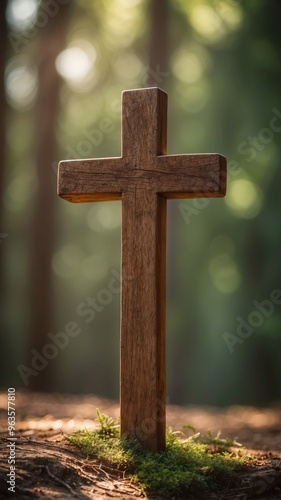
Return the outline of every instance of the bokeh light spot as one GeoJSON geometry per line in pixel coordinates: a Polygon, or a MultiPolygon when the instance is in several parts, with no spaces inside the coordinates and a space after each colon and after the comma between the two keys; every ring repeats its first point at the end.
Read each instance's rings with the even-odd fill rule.
{"type": "Polygon", "coordinates": [[[9,0],[7,8],[7,21],[10,26],[18,31],[22,31],[26,29],[32,25],[35,21],[38,8],[39,2],[38,0],[9,0]]]}
{"type": "Polygon", "coordinates": [[[222,0],[224,1],[220,1],[217,5],[217,10],[223,21],[227,24],[229,28],[233,30],[238,28],[240,25],[243,19],[243,12],[241,8],[240,8],[238,4],[240,2],[233,0],[235,1],[227,0],[222,0]]]}
{"type": "Polygon", "coordinates": [[[34,68],[30,67],[22,57],[16,57],[11,60],[6,69],[5,74],[5,90],[8,102],[13,108],[25,110],[30,107],[30,105],[34,102],[37,92],[38,84],[37,75],[34,68]]]}
{"type": "Polygon", "coordinates": [[[196,5],[192,10],[190,18],[192,25],[197,32],[205,38],[211,41],[219,41],[223,36],[225,31],[223,27],[222,19],[215,10],[211,7],[207,5],[203,4],[196,5]]]}
{"type": "Polygon", "coordinates": [[[86,40],[80,39],[82,40],[76,40],[67,48],[59,54],[56,60],[56,68],[58,72],[66,81],[71,88],[75,91],[88,91],[96,82],[96,76],[94,70],[94,64],[96,60],[96,51],[92,44],[86,40]]]}
{"type": "Polygon", "coordinates": [[[174,75],[181,81],[185,83],[192,83],[196,81],[201,77],[203,72],[203,68],[202,63],[197,55],[183,50],[181,50],[174,56],[174,60],[172,64],[174,75]]]}
{"type": "Polygon", "coordinates": [[[97,215],[98,220],[103,227],[107,229],[114,229],[120,226],[121,222],[121,214],[120,205],[116,207],[110,207],[108,204],[104,205],[104,204],[99,207],[97,215]]]}
{"type": "Polygon", "coordinates": [[[214,285],[221,293],[228,294],[233,293],[239,286],[241,282],[241,276],[236,264],[233,260],[228,253],[218,253],[215,257],[211,259],[209,266],[209,272],[214,285]]]}
{"type": "Polygon", "coordinates": [[[230,183],[225,201],[227,205],[237,216],[242,218],[249,219],[256,217],[260,211],[262,207],[263,201],[263,196],[261,191],[252,181],[245,179],[239,179],[230,183]]]}
{"type": "Polygon", "coordinates": [[[95,231],[101,232],[105,230],[110,230],[115,229],[120,227],[121,223],[121,203],[112,202],[107,204],[101,203],[98,207],[92,206],[87,215],[87,222],[89,227],[95,231]]]}
{"type": "Polygon", "coordinates": [[[136,79],[140,73],[143,68],[143,65],[140,60],[133,52],[129,53],[123,54],[117,58],[114,65],[115,72],[119,78],[123,80],[125,78],[129,80],[136,79]]]}
{"type": "Polygon", "coordinates": [[[146,24],[146,19],[144,13],[143,4],[142,0],[114,0],[111,2],[105,2],[106,8],[106,12],[104,26],[104,32],[105,42],[108,48],[115,51],[118,47],[123,49],[131,46],[133,42],[140,34],[143,31],[146,24]]]}

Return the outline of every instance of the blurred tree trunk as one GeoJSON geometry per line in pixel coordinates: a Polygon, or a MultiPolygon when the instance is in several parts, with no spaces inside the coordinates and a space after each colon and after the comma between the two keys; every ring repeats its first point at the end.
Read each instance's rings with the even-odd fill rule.
{"type": "MultiPolygon", "coordinates": [[[[169,82],[168,61],[168,18],[173,14],[167,0],[152,0],[151,7],[151,26],[149,56],[149,66],[147,78],[147,84],[151,86],[157,86],[167,91],[169,82]]],[[[175,339],[173,332],[168,332],[173,335],[173,340],[167,338],[167,356],[170,375],[167,386],[169,393],[169,401],[174,402],[181,403],[187,399],[193,390],[191,388],[192,382],[181,375],[186,372],[186,365],[192,357],[195,347],[197,320],[192,309],[188,313],[190,318],[188,323],[191,331],[186,335],[184,334],[175,339]],[[183,368],[178,372],[179,366],[183,368]]],[[[179,212],[177,202],[169,202],[167,207],[168,215],[167,261],[167,275],[169,287],[167,291],[168,299],[171,305],[174,297],[179,295],[175,291],[179,285],[179,271],[175,256],[175,252],[180,236],[176,223],[179,212]]],[[[178,304],[174,307],[179,308],[178,304]]],[[[182,322],[184,326],[184,317],[182,322]]]]}
{"type": "MultiPolygon", "coordinates": [[[[52,279],[51,262],[54,242],[55,228],[56,179],[51,165],[57,157],[56,125],[59,108],[59,100],[60,80],[55,67],[56,56],[64,49],[71,1],[64,4],[58,3],[59,8],[57,14],[48,16],[48,21],[44,27],[40,28],[38,44],[39,60],[38,68],[39,74],[39,88],[37,106],[36,135],[36,166],[38,182],[37,194],[35,199],[31,224],[31,263],[30,274],[31,296],[31,320],[27,361],[30,368],[33,355],[31,349],[38,351],[41,355],[43,347],[50,342],[47,335],[51,330],[52,310],[52,279]]],[[[54,360],[49,360],[47,366],[36,376],[30,376],[28,387],[35,390],[51,390],[54,373],[54,360]]],[[[41,9],[46,3],[46,11],[48,6],[48,1],[42,0],[41,9]]]]}
{"type": "MultiPolygon", "coordinates": [[[[6,104],[4,84],[4,75],[7,56],[7,40],[8,42],[7,33],[6,12],[7,0],[2,0],[0,3],[0,48],[1,46],[0,55],[0,199],[3,200],[4,182],[4,176],[6,157],[6,104]]],[[[3,306],[3,248],[5,244],[5,238],[6,236],[3,225],[3,205],[1,201],[0,208],[0,311],[3,306]]],[[[4,332],[1,331],[2,335],[0,337],[0,352],[5,352],[3,344],[8,341],[4,338],[4,332]]],[[[1,317],[3,316],[0,312],[1,317]]]]}
{"type": "MultiPolygon", "coordinates": [[[[8,42],[7,34],[8,32],[6,20],[6,11],[8,0],[3,0],[0,4],[0,42],[1,46],[0,55],[0,199],[3,200],[3,193],[4,175],[6,156],[6,105],[5,90],[4,77],[7,55],[7,40],[8,42]]],[[[3,220],[3,206],[1,202],[0,209],[0,301],[1,299],[3,283],[2,276],[2,256],[3,232],[2,228],[3,220]]]]}
{"type": "Polygon", "coordinates": [[[166,87],[165,80],[168,74],[167,71],[167,0],[152,0],[150,44],[149,51],[149,66],[147,78],[147,84],[150,86],[158,86],[164,88],[166,87]]]}

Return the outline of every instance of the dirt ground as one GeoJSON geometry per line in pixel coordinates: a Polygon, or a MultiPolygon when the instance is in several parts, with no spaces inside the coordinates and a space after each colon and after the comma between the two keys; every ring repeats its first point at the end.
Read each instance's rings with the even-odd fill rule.
{"type": "MultiPolygon", "coordinates": [[[[108,499],[159,498],[154,496],[147,497],[120,472],[107,467],[97,461],[85,457],[74,447],[65,440],[64,435],[69,434],[79,429],[93,429],[96,425],[95,420],[96,408],[114,418],[118,417],[119,408],[117,403],[91,396],[74,396],[21,392],[16,393],[16,494],[8,493],[7,474],[11,468],[8,462],[9,449],[7,445],[7,393],[1,392],[0,397],[0,499],[13,498],[19,499],[41,498],[74,499],[108,499]]],[[[274,407],[262,409],[236,406],[220,409],[208,407],[185,407],[167,406],[167,425],[180,430],[185,423],[191,425],[204,434],[209,428],[215,433],[220,430],[223,437],[235,436],[255,458],[252,466],[237,473],[241,485],[234,490],[222,491],[209,495],[208,499],[226,499],[245,500],[249,498],[266,499],[281,499],[281,404],[274,407]]]]}

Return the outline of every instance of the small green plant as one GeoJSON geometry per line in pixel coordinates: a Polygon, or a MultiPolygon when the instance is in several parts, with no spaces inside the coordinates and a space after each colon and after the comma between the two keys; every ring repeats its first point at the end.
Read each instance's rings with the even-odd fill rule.
{"type": "Polygon", "coordinates": [[[96,430],[96,431],[100,437],[106,437],[110,438],[119,437],[120,433],[120,424],[118,420],[115,420],[108,416],[100,412],[99,409],[96,409],[97,416],[97,420],[100,426],[100,428],[96,430]]]}
{"type": "Polygon", "coordinates": [[[121,439],[120,435],[119,422],[108,417],[97,410],[97,420],[99,424],[99,428],[93,431],[80,431],[66,438],[73,444],[77,445],[89,456],[95,457],[107,464],[125,472],[129,478],[137,484],[147,493],[152,494],[156,493],[165,498],[186,494],[205,494],[212,491],[235,483],[235,471],[244,464],[249,458],[234,450],[233,447],[242,446],[234,439],[221,439],[219,434],[214,437],[210,430],[205,439],[191,427],[193,434],[190,438],[183,433],[167,431],[167,444],[165,452],[155,453],[144,449],[135,438],[121,439]]]}
{"type": "Polygon", "coordinates": [[[241,448],[242,444],[237,441],[237,438],[221,438],[221,431],[219,431],[215,437],[210,429],[207,432],[207,437],[202,436],[200,432],[196,432],[195,427],[188,425],[184,425],[183,428],[186,429],[190,429],[193,431],[193,435],[187,439],[191,442],[199,442],[208,445],[208,449],[212,447],[214,451],[218,453],[220,452],[227,451],[231,448],[241,448]]]}

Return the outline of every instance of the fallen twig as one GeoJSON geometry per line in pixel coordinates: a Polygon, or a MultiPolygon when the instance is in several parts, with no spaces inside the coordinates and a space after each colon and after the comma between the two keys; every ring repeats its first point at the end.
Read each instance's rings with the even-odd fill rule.
{"type": "Polygon", "coordinates": [[[71,487],[70,485],[69,485],[65,482],[53,474],[52,474],[47,465],[45,465],[45,469],[46,469],[49,476],[55,481],[56,481],[65,487],[70,491],[73,496],[77,497],[76,493],[74,491],[71,487]]]}

